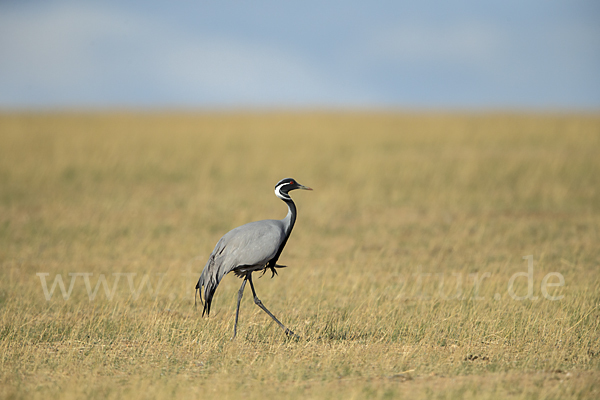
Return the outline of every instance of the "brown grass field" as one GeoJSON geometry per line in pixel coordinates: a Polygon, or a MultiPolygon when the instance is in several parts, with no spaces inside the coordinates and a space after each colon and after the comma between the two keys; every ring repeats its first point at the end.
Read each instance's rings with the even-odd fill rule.
{"type": "Polygon", "coordinates": [[[215,398],[351,399],[539,399],[600,398],[600,115],[263,112],[265,113],[73,113],[0,113],[0,397],[15,399],[215,398]],[[290,175],[315,191],[292,193],[299,210],[298,222],[279,263],[289,266],[271,280],[270,274],[254,279],[259,297],[280,320],[301,336],[300,340],[289,339],[254,303],[248,287],[243,300],[237,339],[231,342],[238,278],[227,275],[217,290],[210,318],[201,318],[201,307],[194,308],[194,285],[214,245],[227,230],[253,220],[285,217],[287,207],[272,194],[275,182],[290,175]]]}

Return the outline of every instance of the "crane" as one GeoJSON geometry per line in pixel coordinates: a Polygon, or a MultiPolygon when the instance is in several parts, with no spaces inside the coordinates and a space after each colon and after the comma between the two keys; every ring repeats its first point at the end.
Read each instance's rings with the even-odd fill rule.
{"type": "Polygon", "coordinates": [[[236,276],[244,279],[238,292],[234,329],[232,340],[236,337],[240,305],[246,283],[249,282],[256,305],[264,311],[284,330],[286,335],[298,338],[296,334],[286,327],[268,310],[257,296],[252,280],[252,272],[263,270],[263,275],[269,268],[273,276],[277,274],[276,268],[284,268],[285,266],[276,264],[288,240],[296,220],[297,210],[289,192],[296,189],[309,190],[313,189],[300,184],[293,177],[280,180],[276,185],[274,191],[276,196],[287,204],[288,210],[286,217],[281,220],[264,220],[248,223],[233,229],[227,233],[218,241],[207,262],[195,287],[196,293],[200,292],[200,299],[203,304],[203,312],[202,316],[210,314],[211,303],[217,287],[223,277],[232,270],[236,276]],[[204,302],[202,298],[202,290],[204,286],[204,302]]]}

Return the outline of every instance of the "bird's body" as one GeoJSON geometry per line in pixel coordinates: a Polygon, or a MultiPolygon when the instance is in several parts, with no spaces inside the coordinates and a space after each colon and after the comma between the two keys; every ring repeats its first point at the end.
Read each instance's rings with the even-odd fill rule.
{"type": "Polygon", "coordinates": [[[210,256],[200,278],[198,288],[204,285],[205,312],[209,314],[213,294],[221,280],[226,274],[232,271],[238,276],[243,277],[248,273],[265,269],[268,262],[274,259],[279,249],[279,244],[285,237],[284,224],[279,220],[264,220],[249,223],[233,229],[224,235],[218,242],[210,256]]]}
{"type": "Polygon", "coordinates": [[[203,314],[209,315],[212,299],[218,285],[224,276],[232,271],[239,277],[245,278],[238,294],[238,301],[234,331],[234,338],[236,333],[240,302],[246,282],[249,281],[254,295],[255,303],[271,316],[288,334],[293,333],[283,326],[263,305],[256,295],[251,276],[252,272],[269,269],[275,274],[275,268],[284,267],[276,264],[276,263],[290,235],[296,220],[296,206],[287,192],[296,189],[313,190],[297,183],[294,179],[289,178],[280,181],[275,188],[275,194],[288,205],[288,212],[285,218],[281,220],[265,220],[248,223],[232,230],[227,233],[220,239],[212,252],[196,285],[196,290],[200,290],[202,299],[202,287],[204,287],[204,305],[203,314]]]}

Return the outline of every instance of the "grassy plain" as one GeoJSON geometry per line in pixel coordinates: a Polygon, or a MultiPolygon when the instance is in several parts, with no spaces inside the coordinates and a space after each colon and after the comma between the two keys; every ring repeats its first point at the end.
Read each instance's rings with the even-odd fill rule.
{"type": "Polygon", "coordinates": [[[600,398],[600,117],[575,115],[332,113],[128,114],[0,114],[0,397],[21,399],[83,398],[243,398],[247,399],[458,398],[600,398]],[[272,194],[275,182],[288,175],[315,189],[311,192],[292,192],[299,210],[298,223],[279,262],[289,266],[273,279],[255,277],[257,292],[268,308],[303,338],[291,341],[245,294],[236,341],[230,341],[239,279],[228,275],[217,290],[210,319],[201,318],[201,308],[194,309],[193,287],[213,246],[224,232],[248,221],[285,216],[285,205],[272,194]],[[527,255],[533,256],[532,276],[516,276],[511,290],[508,284],[515,273],[529,274],[527,255]],[[63,279],[66,301],[58,284],[49,294],[58,275],[63,279]]]}

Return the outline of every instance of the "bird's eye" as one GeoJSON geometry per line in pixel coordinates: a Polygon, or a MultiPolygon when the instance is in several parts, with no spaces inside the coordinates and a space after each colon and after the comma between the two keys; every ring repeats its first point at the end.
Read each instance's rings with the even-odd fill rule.
{"type": "Polygon", "coordinates": [[[290,181],[289,184],[294,184],[294,181],[290,181]]]}

